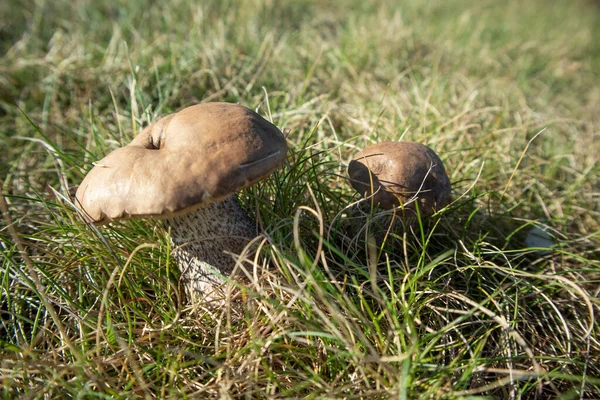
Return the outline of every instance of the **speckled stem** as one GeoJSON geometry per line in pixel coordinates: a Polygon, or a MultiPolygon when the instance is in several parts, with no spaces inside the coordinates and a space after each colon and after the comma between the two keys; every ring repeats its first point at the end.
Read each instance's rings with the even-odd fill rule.
{"type": "Polygon", "coordinates": [[[215,270],[226,276],[232,272],[236,261],[232,254],[240,254],[251,239],[257,235],[257,226],[243,209],[234,195],[224,200],[196,210],[185,215],[176,217],[166,220],[166,225],[171,228],[171,239],[174,257],[180,267],[182,283],[187,294],[192,300],[208,296],[212,298],[211,294],[223,281],[215,274],[215,270]]]}
{"type": "Polygon", "coordinates": [[[347,209],[347,216],[343,221],[341,227],[345,233],[346,238],[351,249],[357,249],[364,248],[365,244],[365,234],[366,232],[375,239],[376,244],[379,246],[385,241],[389,244],[394,242],[397,238],[401,238],[405,232],[409,233],[414,229],[418,229],[417,224],[418,221],[414,210],[408,209],[404,211],[400,208],[392,210],[386,210],[377,208],[373,209],[369,200],[364,200],[347,209]]]}

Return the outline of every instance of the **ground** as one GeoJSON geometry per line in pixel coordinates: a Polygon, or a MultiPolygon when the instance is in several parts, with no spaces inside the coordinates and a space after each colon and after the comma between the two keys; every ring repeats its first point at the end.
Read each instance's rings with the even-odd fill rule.
{"type": "Polygon", "coordinates": [[[336,2],[259,0],[188,2],[65,1],[8,0],[0,3],[0,166],[1,188],[0,372],[3,397],[206,398],[595,398],[600,397],[599,286],[600,270],[600,5],[593,1],[342,1],[336,2]],[[166,229],[159,221],[129,221],[98,228],[85,224],[72,204],[72,195],[93,162],[128,141],[146,125],[182,107],[208,101],[236,102],[256,110],[285,132],[290,149],[285,166],[259,185],[240,194],[241,201],[264,231],[238,263],[240,279],[232,283],[226,305],[188,304],[183,296],[166,229]],[[390,216],[367,213],[347,181],[346,165],[358,150],[385,139],[424,142],[439,154],[452,182],[453,204],[408,230],[389,225],[390,216]],[[532,248],[529,233],[547,231],[554,245],[532,248]]]}

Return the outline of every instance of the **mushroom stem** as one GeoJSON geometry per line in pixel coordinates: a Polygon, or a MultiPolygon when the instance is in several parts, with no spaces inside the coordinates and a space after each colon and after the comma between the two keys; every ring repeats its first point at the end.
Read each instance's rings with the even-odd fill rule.
{"type": "Polygon", "coordinates": [[[223,281],[215,272],[226,276],[230,274],[235,266],[236,260],[232,254],[240,254],[251,239],[257,235],[257,225],[240,205],[236,196],[234,195],[224,200],[205,206],[184,215],[173,217],[165,220],[167,227],[171,229],[170,236],[174,258],[179,267],[184,288],[190,299],[209,297],[223,281]]]}

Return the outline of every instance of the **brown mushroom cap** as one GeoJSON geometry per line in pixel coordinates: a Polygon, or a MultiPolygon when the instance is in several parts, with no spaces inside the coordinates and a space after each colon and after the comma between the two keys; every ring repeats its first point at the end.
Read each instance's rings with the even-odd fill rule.
{"type": "Polygon", "coordinates": [[[285,138],[279,129],[250,109],[239,105],[227,103],[206,103],[189,107],[163,118],[146,128],[127,145],[112,152],[96,163],[94,168],[89,172],[77,190],[76,197],[79,206],[97,223],[106,223],[113,220],[148,216],[163,218],[186,212],[223,199],[267,176],[283,163],[286,156],[287,146],[285,138]]]}
{"type": "Polygon", "coordinates": [[[417,199],[419,203],[419,208],[422,215],[431,215],[451,202],[450,183],[442,162],[435,152],[423,144],[412,142],[382,142],[371,146],[358,153],[350,163],[348,168],[351,184],[358,192],[366,197],[373,196],[373,203],[385,209],[391,209],[403,204],[406,209],[415,209],[415,204],[410,200],[417,199]]]}

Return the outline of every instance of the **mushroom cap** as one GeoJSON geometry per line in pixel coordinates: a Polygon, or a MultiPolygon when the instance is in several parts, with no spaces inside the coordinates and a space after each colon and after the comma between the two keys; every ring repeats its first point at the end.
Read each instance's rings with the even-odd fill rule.
{"type": "Polygon", "coordinates": [[[226,198],[239,190],[249,186],[266,177],[284,162],[287,149],[286,140],[279,129],[250,109],[239,105],[227,103],[206,103],[189,107],[162,118],[139,133],[131,143],[112,152],[96,163],[78,188],[76,198],[78,204],[93,221],[101,224],[115,220],[150,216],[158,218],[168,218],[226,198]]]}
{"type": "Polygon", "coordinates": [[[372,196],[373,203],[385,209],[392,209],[402,204],[405,209],[415,210],[414,200],[419,201],[419,208],[422,215],[430,215],[451,202],[450,181],[446,173],[442,162],[435,152],[423,144],[412,142],[380,142],[367,148],[355,155],[348,168],[351,184],[358,192],[366,197],[372,196]]]}

